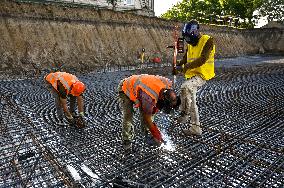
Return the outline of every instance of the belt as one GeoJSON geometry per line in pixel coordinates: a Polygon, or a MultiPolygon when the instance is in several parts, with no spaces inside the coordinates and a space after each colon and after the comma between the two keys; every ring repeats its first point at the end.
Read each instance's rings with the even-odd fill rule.
{"type": "Polygon", "coordinates": [[[193,76],[189,78],[184,78],[187,80],[191,79],[197,76],[196,74],[195,76],[193,76]]]}
{"type": "Polygon", "coordinates": [[[126,94],[122,91],[117,92],[120,94],[126,94]]]}

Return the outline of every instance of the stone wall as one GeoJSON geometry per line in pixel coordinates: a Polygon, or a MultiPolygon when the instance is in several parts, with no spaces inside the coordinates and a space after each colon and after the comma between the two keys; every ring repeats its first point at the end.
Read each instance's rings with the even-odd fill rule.
{"type": "MultiPolygon", "coordinates": [[[[164,61],[171,58],[172,51],[165,47],[173,43],[173,27],[177,24],[181,26],[183,24],[156,18],[151,18],[107,10],[98,10],[91,7],[78,7],[69,5],[49,4],[23,3],[16,3],[12,1],[5,0],[0,2],[0,71],[18,70],[25,69],[32,69],[32,64],[36,64],[43,68],[49,68],[57,64],[65,64],[66,67],[91,70],[106,63],[121,65],[137,63],[137,57],[142,48],[146,48],[146,54],[150,58],[153,54],[157,54],[162,57],[164,61]]],[[[215,38],[217,51],[216,56],[221,57],[238,56],[246,54],[251,54],[267,52],[284,52],[284,40],[283,29],[264,29],[240,30],[224,27],[202,25],[201,30],[215,38]]]]}

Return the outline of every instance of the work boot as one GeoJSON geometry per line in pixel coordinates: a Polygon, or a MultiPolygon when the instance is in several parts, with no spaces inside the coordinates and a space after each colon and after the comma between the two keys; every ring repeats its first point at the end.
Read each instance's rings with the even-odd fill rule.
{"type": "Polygon", "coordinates": [[[73,117],[76,117],[77,115],[75,111],[72,111],[70,112],[73,117]]]}
{"type": "Polygon", "coordinates": [[[70,126],[76,126],[76,122],[75,117],[74,119],[71,115],[71,118],[66,116],[66,120],[67,120],[70,126]]]}
{"type": "Polygon", "coordinates": [[[77,117],[76,116],[75,122],[77,123],[75,123],[78,129],[79,128],[85,128],[86,124],[84,118],[81,116],[77,117]]]}
{"type": "Polygon", "coordinates": [[[195,124],[194,124],[188,129],[184,129],[183,131],[186,136],[193,135],[201,136],[202,134],[202,130],[200,126],[195,124]]]}
{"type": "Polygon", "coordinates": [[[64,117],[63,113],[58,112],[60,113],[57,112],[58,119],[61,121],[65,120],[64,119],[64,117]]]}
{"type": "Polygon", "coordinates": [[[189,119],[190,115],[185,113],[186,112],[182,111],[180,117],[177,118],[177,123],[186,123],[189,119]]]}
{"type": "Polygon", "coordinates": [[[124,140],[122,144],[125,151],[131,151],[132,149],[132,145],[131,141],[127,140],[125,140],[125,142],[124,140]]]}
{"type": "Polygon", "coordinates": [[[57,114],[58,118],[58,122],[57,123],[62,126],[64,125],[64,116],[61,114],[57,114]]]}

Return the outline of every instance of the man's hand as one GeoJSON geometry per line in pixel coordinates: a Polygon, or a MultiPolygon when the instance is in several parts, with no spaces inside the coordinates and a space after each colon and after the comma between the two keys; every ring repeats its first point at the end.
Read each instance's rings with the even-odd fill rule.
{"type": "Polygon", "coordinates": [[[157,127],[157,126],[154,122],[150,127],[149,129],[153,137],[153,138],[159,145],[163,143],[164,141],[162,138],[162,136],[158,128],[157,127]]]}
{"type": "Polygon", "coordinates": [[[75,125],[75,120],[72,115],[67,115],[65,116],[70,125],[75,125]]]}
{"type": "Polygon", "coordinates": [[[152,116],[148,114],[145,114],[142,110],[142,114],[145,122],[146,122],[150,132],[151,132],[152,138],[152,139],[157,145],[161,145],[161,144],[163,141],[162,136],[156,124],[152,122],[152,118],[151,118],[152,116]]]}
{"type": "Polygon", "coordinates": [[[186,73],[187,70],[191,69],[190,66],[190,64],[188,63],[186,64],[185,64],[183,69],[182,72],[185,73],[186,73]]]}
{"type": "Polygon", "coordinates": [[[84,117],[84,112],[81,112],[80,111],[79,116],[84,117]]]}
{"type": "Polygon", "coordinates": [[[174,68],[172,74],[174,75],[178,75],[176,74],[183,72],[183,67],[181,66],[176,66],[175,69],[174,68]]]}
{"type": "Polygon", "coordinates": [[[80,112],[79,115],[79,117],[77,119],[76,124],[78,128],[84,128],[86,125],[85,119],[84,112],[80,112]]]}
{"type": "Polygon", "coordinates": [[[179,72],[182,72],[183,71],[183,67],[181,66],[176,66],[176,70],[179,72]]]}
{"type": "Polygon", "coordinates": [[[146,139],[145,140],[146,143],[151,146],[160,146],[163,142],[160,141],[156,139],[151,135],[148,135],[146,139]]]}
{"type": "Polygon", "coordinates": [[[172,75],[177,75],[178,73],[178,72],[175,66],[172,71],[172,75]]]}

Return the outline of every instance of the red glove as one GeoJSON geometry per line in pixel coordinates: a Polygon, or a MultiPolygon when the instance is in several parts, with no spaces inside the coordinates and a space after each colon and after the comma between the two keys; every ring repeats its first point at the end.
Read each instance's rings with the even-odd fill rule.
{"type": "Polygon", "coordinates": [[[154,122],[150,127],[149,129],[153,137],[157,140],[161,142],[163,142],[162,136],[158,128],[157,127],[157,126],[154,122]]]}
{"type": "Polygon", "coordinates": [[[155,114],[160,110],[156,107],[154,107],[152,113],[153,114],[155,114]]]}

